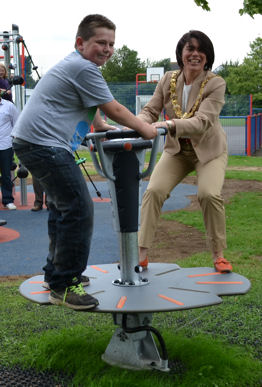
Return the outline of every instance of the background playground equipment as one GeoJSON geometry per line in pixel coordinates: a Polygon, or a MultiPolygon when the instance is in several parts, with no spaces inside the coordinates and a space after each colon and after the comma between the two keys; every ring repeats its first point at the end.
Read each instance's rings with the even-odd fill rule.
{"type": "MultiPolygon", "coordinates": [[[[108,180],[110,194],[112,201],[112,206],[114,226],[119,235],[120,253],[120,265],[113,264],[88,266],[84,273],[92,279],[87,291],[99,299],[99,306],[91,312],[112,313],[114,324],[118,326],[102,357],[104,361],[110,364],[129,369],[156,369],[162,371],[169,371],[168,358],[165,343],[160,333],[150,325],[155,312],[177,311],[187,309],[205,307],[222,303],[220,296],[239,294],[244,294],[250,289],[250,282],[244,277],[235,273],[223,274],[215,272],[213,268],[206,267],[182,269],[177,264],[150,263],[148,271],[142,273],[139,265],[137,239],[137,235],[139,220],[139,207],[141,200],[140,189],[141,179],[149,174],[154,166],[159,139],[159,135],[154,140],[148,169],[143,173],[145,149],[152,146],[151,141],[131,138],[137,136],[137,132],[129,131],[115,131],[103,133],[93,133],[88,135],[90,152],[98,172],[108,180]],[[157,338],[160,346],[161,355],[154,340],[153,335],[157,338]],[[104,138],[113,140],[100,142],[104,138]],[[100,162],[96,156],[98,150],[100,162]]],[[[42,288],[43,276],[35,276],[22,283],[19,290],[23,296],[32,301],[42,304],[48,304],[48,292],[42,288]]],[[[164,129],[159,129],[159,133],[164,134],[164,129]]]]}
{"type": "Polygon", "coordinates": [[[139,84],[152,83],[157,83],[161,79],[164,74],[164,67],[150,67],[152,68],[147,68],[147,72],[145,73],[140,73],[136,74],[136,96],[140,95],[139,94],[139,84]],[[146,76],[146,80],[141,80],[141,77],[145,78],[146,76]]]}
{"type": "MultiPolygon", "coordinates": [[[[4,59],[4,64],[8,71],[8,75],[13,83],[14,87],[14,102],[19,112],[21,112],[24,106],[25,102],[25,57],[25,49],[34,69],[37,74],[40,80],[40,76],[29,52],[23,38],[19,33],[19,27],[13,23],[11,32],[6,31],[0,32],[0,41],[2,41],[2,46],[1,46],[4,56],[0,56],[0,59],[4,59]],[[23,82],[15,82],[19,79],[23,79],[23,82]],[[10,72],[13,71],[13,74],[10,72]]],[[[26,207],[27,203],[27,188],[26,177],[20,177],[21,199],[21,205],[26,207]]],[[[20,176],[25,176],[25,174],[20,174],[20,176]]],[[[19,173],[17,176],[19,177],[19,173]]]]}

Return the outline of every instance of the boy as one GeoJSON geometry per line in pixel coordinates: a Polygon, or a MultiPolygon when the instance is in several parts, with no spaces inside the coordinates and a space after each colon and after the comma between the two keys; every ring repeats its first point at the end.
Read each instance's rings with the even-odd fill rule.
{"type": "Polygon", "coordinates": [[[155,137],[156,131],[152,126],[139,120],[127,109],[114,99],[98,67],[103,65],[113,54],[115,38],[115,25],[108,19],[101,15],[89,15],[83,19],[78,28],[75,43],[76,51],[70,54],[49,71],[39,82],[24,109],[13,131],[14,140],[13,145],[17,155],[21,161],[40,182],[49,198],[49,209],[48,230],[50,241],[47,262],[44,268],[46,286],[50,287],[50,294],[49,299],[51,303],[79,310],[93,308],[98,305],[98,300],[85,292],[83,285],[88,285],[90,279],[81,275],[86,268],[93,228],[93,203],[88,191],[86,183],[79,168],[76,164],[72,152],[72,139],[77,137],[77,133],[83,135],[88,129],[91,123],[100,130],[106,130],[111,128],[101,120],[97,107],[101,109],[108,117],[122,125],[132,128],[140,133],[142,137],[149,139],[155,137]]]}

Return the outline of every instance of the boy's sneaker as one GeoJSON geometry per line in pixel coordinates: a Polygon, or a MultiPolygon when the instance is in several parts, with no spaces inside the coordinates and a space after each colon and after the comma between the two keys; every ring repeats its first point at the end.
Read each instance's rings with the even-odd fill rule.
{"type": "MultiPolygon", "coordinates": [[[[81,275],[81,282],[83,286],[88,286],[90,283],[89,277],[87,276],[81,275]]],[[[48,282],[46,281],[44,281],[42,285],[42,286],[48,290],[50,289],[50,286],[48,282]]]]}
{"type": "Polygon", "coordinates": [[[7,204],[6,203],[5,208],[6,208],[10,210],[16,210],[16,205],[15,207],[14,203],[11,202],[7,204]]]}
{"type": "Polygon", "coordinates": [[[55,291],[51,289],[49,296],[49,302],[55,305],[61,305],[76,310],[85,310],[95,308],[99,303],[97,299],[86,293],[83,287],[82,283],[70,286],[63,290],[59,291],[55,291]]]}

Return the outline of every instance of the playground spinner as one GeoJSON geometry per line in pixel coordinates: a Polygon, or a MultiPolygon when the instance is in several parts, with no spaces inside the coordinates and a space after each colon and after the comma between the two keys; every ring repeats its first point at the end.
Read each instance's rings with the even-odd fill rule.
{"type": "MultiPolygon", "coordinates": [[[[158,129],[158,135],[153,142],[149,140],[137,139],[138,134],[131,130],[121,130],[88,134],[86,140],[88,144],[92,159],[98,173],[107,179],[111,199],[114,228],[118,235],[120,250],[120,257],[119,264],[93,265],[88,266],[83,274],[90,278],[90,284],[87,289],[88,293],[96,297],[99,301],[99,306],[88,312],[101,313],[112,313],[114,323],[118,326],[102,357],[104,361],[110,364],[129,369],[156,369],[162,371],[169,371],[167,350],[163,339],[159,331],[152,327],[153,313],[160,312],[174,311],[211,306],[222,303],[222,296],[248,293],[250,286],[249,280],[239,274],[233,273],[222,274],[209,267],[181,268],[177,264],[157,263],[149,263],[148,271],[142,271],[139,265],[137,233],[139,226],[139,218],[141,199],[141,180],[152,172],[155,162],[159,144],[160,135],[165,134],[165,129],[158,129]],[[143,172],[146,149],[152,148],[150,160],[147,170],[143,172]],[[157,346],[154,337],[158,340],[159,346],[157,346]],[[111,140],[101,142],[101,139],[111,140]]],[[[30,278],[20,285],[20,293],[29,300],[41,304],[48,304],[49,291],[44,289],[42,285],[44,279],[41,275],[30,278]]]]}

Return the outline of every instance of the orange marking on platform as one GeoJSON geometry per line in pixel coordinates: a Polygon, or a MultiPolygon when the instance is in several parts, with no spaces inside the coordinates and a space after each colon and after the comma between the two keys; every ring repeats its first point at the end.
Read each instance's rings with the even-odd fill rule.
{"type": "Polygon", "coordinates": [[[38,291],[30,292],[31,295],[41,294],[50,293],[50,290],[44,290],[46,291],[42,290],[44,291],[38,291]]]}
{"type": "Polygon", "coordinates": [[[106,270],[104,270],[94,265],[91,265],[92,268],[99,271],[104,273],[108,273],[108,271],[106,270]]]}
{"type": "Polygon", "coordinates": [[[29,281],[30,284],[43,284],[44,281],[29,281]]]}
{"type": "Polygon", "coordinates": [[[178,305],[183,305],[185,304],[181,302],[172,298],[168,297],[164,295],[158,294],[158,296],[170,302],[174,303],[178,305]]]}
{"type": "Polygon", "coordinates": [[[243,281],[212,281],[214,282],[210,281],[198,281],[195,283],[200,284],[243,284],[243,281]]]}
{"type": "Polygon", "coordinates": [[[212,273],[197,274],[188,275],[187,277],[193,278],[193,277],[208,276],[216,275],[220,275],[223,273],[217,272],[210,272],[212,273]]]}
{"type": "Polygon", "coordinates": [[[126,296],[122,296],[119,301],[116,307],[119,309],[122,309],[126,302],[127,298],[126,296]]]}

